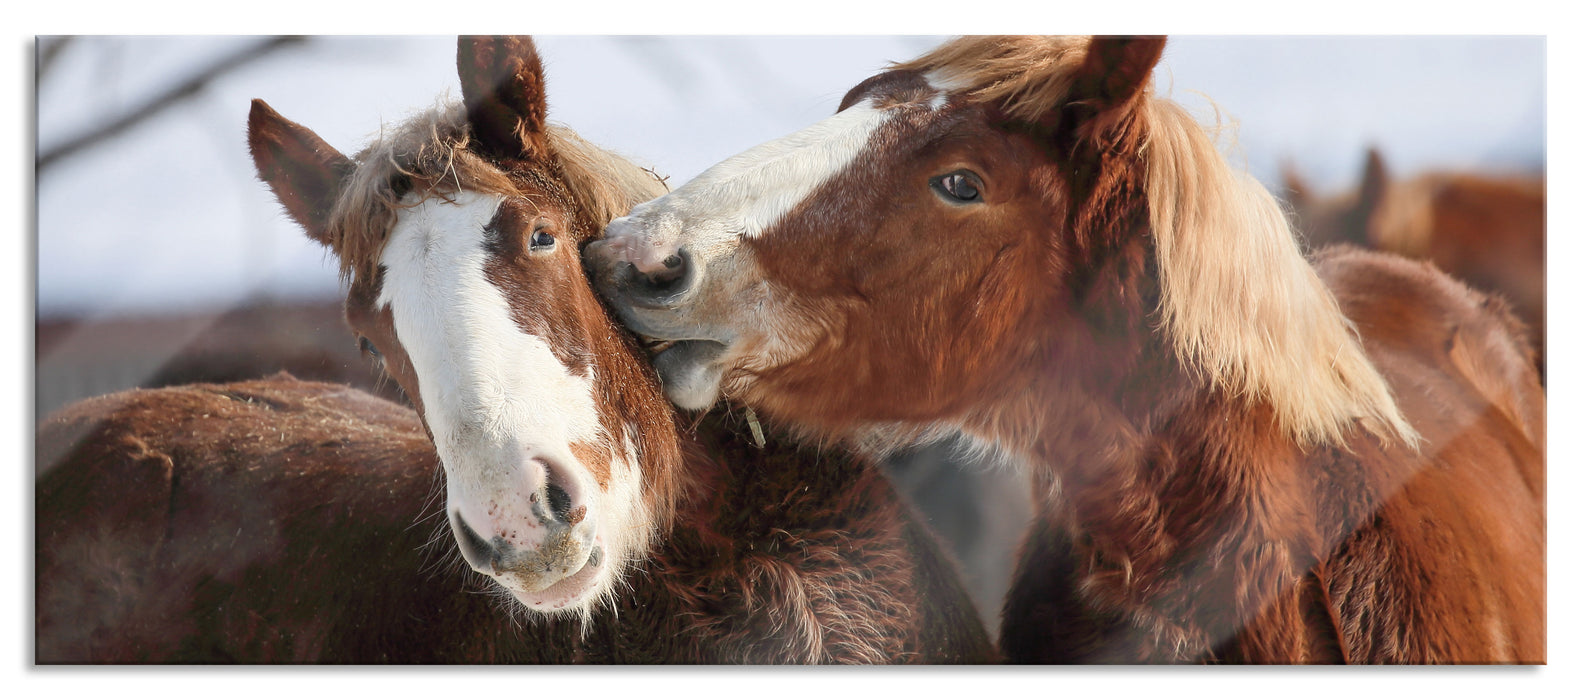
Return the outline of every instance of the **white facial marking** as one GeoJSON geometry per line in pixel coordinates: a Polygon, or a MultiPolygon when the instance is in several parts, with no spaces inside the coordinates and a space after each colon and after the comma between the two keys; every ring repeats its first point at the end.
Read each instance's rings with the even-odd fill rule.
{"type": "MultiPolygon", "coordinates": [[[[448,502],[486,539],[500,536],[522,547],[533,547],[539,522],[532,511],[543,478],[535,464],[559,464],[564,488],[589,507],[598,525],[585,536],[603,542],[605,566],[593,590],[605,593],[620,567],[608,564],[630,559],[646,522],[639,504],[640,471],[635,460],[615,460],[608,489],[602,492],[569,447],[574,443],[596,444],[605,439],[594,399],[593,372],[586,378],[573,375],[556,357],[543,337],[524,333],[513,319],[505,295],[486,278],[485,229],[504,197],[463,191],[447,202],[433,198],[404,211],[391,231],[380,261],[385,270],[378,306],[391,308],[395,329],[417,375],[425,416],[446,472],[448,502]]],[[[511,589],[526,604],[522,590],[511,589]]]]}
{"type": "Polygon", "coordinates": [[[800,131],[757,146],[713,166],[672,193],[636,207],[629,216],[613,221],[605,236],[642,269],[650,269],[684,243],[694,260],[705,262],[733,248],[743,237],[756,237],[808,197],[816,188],[847,168],[866,147],[871,134],[892,116],[864,101],[800,131]]]}
{"type": "Polygon", "coordinates": [[[941,70],[928,71],[924,76],[925,82],[932,88],[942,93],[948,93],[960,91],[972,87],[972,83],[963,77],[951,75],[941,70]]]}
{"type": "MultiPolygon", "coordinates": [[[[513,441],[528,442],[535,453],[575,441],[593,442],[600,430],[589,380],[568,373],[542,338],[523,333],[513,320],[503,293],[485,278],[484,229],[502,200],[501,196],[462,192],[450,203],[431,199],[404,213],[392,231],[381,260],[386,270],[378,305],[391,307],[396,331],[420,379],[420,393],[441,457],[475,449],[478,441],[501,445],[513,441]]],[[[492,476],[487,472],[455,475],[462,481],[451,485],[465,490],[492,476]]],[[[545,456],[571,461],[570,450],[545,456]]],[[[482,470],[516,465],[478,465],[482,470]]]]}

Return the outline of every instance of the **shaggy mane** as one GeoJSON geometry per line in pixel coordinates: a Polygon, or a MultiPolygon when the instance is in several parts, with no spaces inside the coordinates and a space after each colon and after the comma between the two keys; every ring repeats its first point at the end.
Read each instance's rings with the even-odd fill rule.
{"type": "Polygon", "coordinates": [[[1064,104],[1075,81],[1077,70],[1085,60],[1092,37],[1080,36],[970,36],[952,40],[910,61],[892,64],[892,69],[917,71],[925,74],[933,84],[957,93],[964,93],[973,101],[996,105],[1013,119],[1035,122],[1064,104]]]}
{"type": "MultiPolygon", "coordinates": [[[[1231,394],[1270,403],[1281,426],[1301,445],[1341,444],[1355,419],[1385,442],[1395,438],[1415,446],[1419,438],[1400,412],[1385,381],[1364,354],[1355,329],[1305,258],[1281,209],[1264,187],[1246,174],[1232,168],[1203,127],[1174,101],[1156,98],[1147,87],[1137,108],[1141,135],[1136,154],[1145,169],[1146,194],[1161,280],[1163,327],[1182,362],[1231,394]]],[[[893,67],[924,72],[938,86],[1003,109],[1008,117],[1034,123],[1066,104],[1092,42],[1091,37],[965,37],[947,43],[920,57],[893,67]]]]}
{"type": "MultiPolygon", "coordinates": [[[[458,101],[440,105],[386,130],[354,158],[357,164],[331,214],[327,235],[340,261],[343,280],[370,279],[375,271],[388,234],[399,212],[410,205],[401,202],[411,190],[421,188],[427,196],[445,196],[464,190],[506,195],[520,194],[516,184],[499,168],[468,148],[472,141],[465,107],[458,101]]],[[[597,226],[627,212],[632,206],[663,194],[668,190],[659,176],[585,140],[563,125],[549,124],[546,141],[561,166],[568,190],[577,208],[586,213],[597,226]]]]}

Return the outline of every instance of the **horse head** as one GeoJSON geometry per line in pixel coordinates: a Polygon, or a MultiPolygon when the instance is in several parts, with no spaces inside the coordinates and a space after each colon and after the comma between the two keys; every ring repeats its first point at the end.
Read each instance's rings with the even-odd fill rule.
{"type": "Polygon", "coordinates": [[[348,286],[344,312],[361,345],[399,384],[419,411],[444,466],[449,524],[467,565],[490,577],[531,611],[587,613],[616,588],[628,563],[644,554],[673,507],[678,453],[670,413],[637,347],[608,319],[582,272],[578,249],[614,215],[663,190],[653,176],[547,122],[541,63],[531,39],[523,37],[461,38],[457,60],[463,98],[388,129],[359,155],[350,158],[256,99],[249,120],[249,144],[259,174],[307,235],[334,251],[348,286]]]}
{"type": "Polygon", "coordinates": [[[1006,417],[1034,413],[1050,395],[1113,397],[1152,362],[1185,365],[1188,374],[1250,401],[1272,401],[1278,423],[1304,443],[1337,438],[1359,417],[1384,433],[1409,433],[1348,323],[1295,244],[1278,204],[1259,183],[1230,167],[1206,132],[1177,103],[1154,96],[1150,78],[1166,43],[1162,37],[965,37],[869,78],[850,90],[834,117],[729,158],[672,192],[615,220],[585,252],[598,288],[630,328],[654,342],[655,362],[671,400],[685,408],[708,407],[723,393],[810,432],[902,445],[956,430],[1025,452],[1036,433],[1006,417]]]}

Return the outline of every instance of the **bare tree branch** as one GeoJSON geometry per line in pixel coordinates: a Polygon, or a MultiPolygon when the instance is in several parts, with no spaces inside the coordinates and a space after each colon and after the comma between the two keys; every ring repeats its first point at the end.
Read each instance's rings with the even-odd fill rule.
{"type": "Polygon", "coordinates": [[[75,37],[71,36],[49,37],[51,38],[40,37],[36,62],[36,83],[35,87],[45,79],[46,75],[55,64],[63,49],[72,44],[75,37]]]}
{"type": "Polygon", "coordinates": [[[271,38],[223,59],[166,92],[155,96],[142,105],[104,126],[70,139],[65,143],[39,155],[36,164],[36,176],[40,177],[53,165],[64,158],[113,138],[183,100],[198,94],[207,85],[225,74],[267,55],[283,47],[303,42],[305,37],[287,36],[271,38]]]}

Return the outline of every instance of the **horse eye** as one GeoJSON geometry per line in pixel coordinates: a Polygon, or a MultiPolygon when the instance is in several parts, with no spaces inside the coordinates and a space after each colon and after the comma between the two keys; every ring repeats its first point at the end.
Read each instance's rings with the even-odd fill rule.
{"type": "Polygon", "coordinates": [[[980,187],[982,182],[972,173],[965,171],[958,171],[933,178],[930,182],[932,188],[949,201],[962,203],[977,201],[981,199],[980,187]]]}
{"type": "Polygon", "coordinates": [[[550,248],[555,244],[555,237],[543,229],[539,229],[534,231],[529,241],[530,250],[542,250],[550,248]]]}
{"type": "Polygon", "coordinates": [[[365,336],[359,336],[359,347],[362,352],[376,359],[380,359],[381,355],[375,345],[365,336]]]}

